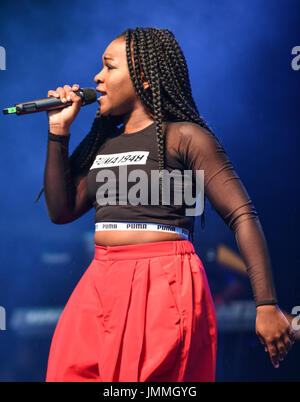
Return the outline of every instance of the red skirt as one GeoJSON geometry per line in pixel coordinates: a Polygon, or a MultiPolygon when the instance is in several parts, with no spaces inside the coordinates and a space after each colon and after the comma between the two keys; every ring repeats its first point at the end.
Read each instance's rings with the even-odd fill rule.
{"type": "Polygon", "coordinates": [[[147,382],[215,381],[217,334],[215,309],[203,265],[196,253],[191,242],[187,240],[177,240],[117,246],[95,246],[95,256],[72,293],[59,319],[53,337],[50,350],[46,378],[47,382],[60,381],[147,382]]]}

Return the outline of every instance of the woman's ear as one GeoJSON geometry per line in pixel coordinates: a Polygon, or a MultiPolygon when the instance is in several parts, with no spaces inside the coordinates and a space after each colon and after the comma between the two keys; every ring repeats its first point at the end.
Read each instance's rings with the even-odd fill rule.
{"type": "Polygon", "coordinates": [[[141,73],[141,78],[143,87],[145,90],[149,88],[150,86],[148,82],[145,78],[145,75],[143,71],[141,73]]]}

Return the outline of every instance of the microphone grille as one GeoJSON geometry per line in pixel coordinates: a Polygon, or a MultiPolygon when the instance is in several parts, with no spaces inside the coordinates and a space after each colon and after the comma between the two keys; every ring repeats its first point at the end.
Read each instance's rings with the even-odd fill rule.
{"type": "Polygon", "coordinates": [[[85,105],[90,104],[96,101],[97,99],[97,93],[95,89],[93,88],[82,88],[81,90],[83,95],[82,98],[82,106],[85,105]]]}

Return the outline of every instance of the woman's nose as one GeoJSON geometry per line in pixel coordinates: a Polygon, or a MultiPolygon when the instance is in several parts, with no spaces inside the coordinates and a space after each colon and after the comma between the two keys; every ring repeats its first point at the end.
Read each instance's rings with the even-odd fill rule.
{"type": "Polygon", "coordinates": [[[94,81],[97,85],[100,81],[102,84],[103,80],[101,77],[101,72],[99,72],[99,73],[95,75],[94,80],[94,81]]]}

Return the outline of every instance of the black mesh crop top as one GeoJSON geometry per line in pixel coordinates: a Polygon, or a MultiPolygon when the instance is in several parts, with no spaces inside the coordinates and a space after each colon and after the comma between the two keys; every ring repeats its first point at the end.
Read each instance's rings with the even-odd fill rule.
{"type": "MultiPolygon", "coordinates": [[[[179,192],[184,202],[184,177],[180,175],[184,168],[183,159],[173,149],[170,153],[167,148],[165,157],[166,161],[165,168],[177,181],[172,181],[170,175],[169,197],[163,206],[158,193],[158,156],[155,121],[152,124],[137,132],[130,134],[123,133],[110,136],[100,148],[87,175],[87,193],[95,209],[95,222],[117,221],[122,222],[148,222],[172,225],[186,229],[192,232],[194,224],[194,215],[186,216],[188,206],[181,202],[174,202],[174,191],[179,192]],[[138,207],[132,204],[139,202],[138,207]]],[[[193,182],[185,176],[185,187],[186,193],[190,188],[192,198],[192,190],[196,191],[195,184],[192,189],[193,182]]],[[[192,205],[193,211],[189,210],[190,214],[195,213],[195,205],[192,205]]]]}
{"type": "MultiPolygon", "coordinates": [[[[95,208],[95,222],[113,221],[118,222],[150,222],[174,225],[193,231],[194,216],[185,216],[186,204],[179,205],[174,203],[173,193],[171,193],[169,205],[130,205],[117,205],[124,195],[119,190],[118,179],[121,165],[126,165],[128,176],[135,169],[140,169],[148,180],[149,195],[151,192],[151,180],[149,176],[152,170],[158,170],[158,158],[156,134],[156,123],[154,122],[142,130],[129,134],[117,132],[109,135],[100,147],[88,172],[72,178],[68,155],[69,135],[60,135],[48,134],[47,154],[44,175],[44,187],[47,210],[50,218],[54,223],[62,224],[74,221],[93,207],[95,208]],[[103,185],[110,182],[109,177],[102,178],[103,169],[110,169],[117,181],[112,188],[117,190],[113,193],[117,204],[112,206],[111,198],[109,205],[99,205],[99,195],[107,196],[110,191],[103,192],[103,185]]],[[[198,125],[190,122],[164,122],[163,127],[165,134],[165,167],[168,171],[177,170],[204,171],[204,194],[220,217],[234,233],[237,245],[247,268],[254,296],[255,305],[277,304],[275,288],[273,283],[269,253],[264,234],[255,208],[247,192],[217,137],[198,125]]],[[[137,179],[127,183],[127,192],[139,181],[137,179]]],[[[192,187],[195,196],[195,175],[193,174],[192,187]]]]}

